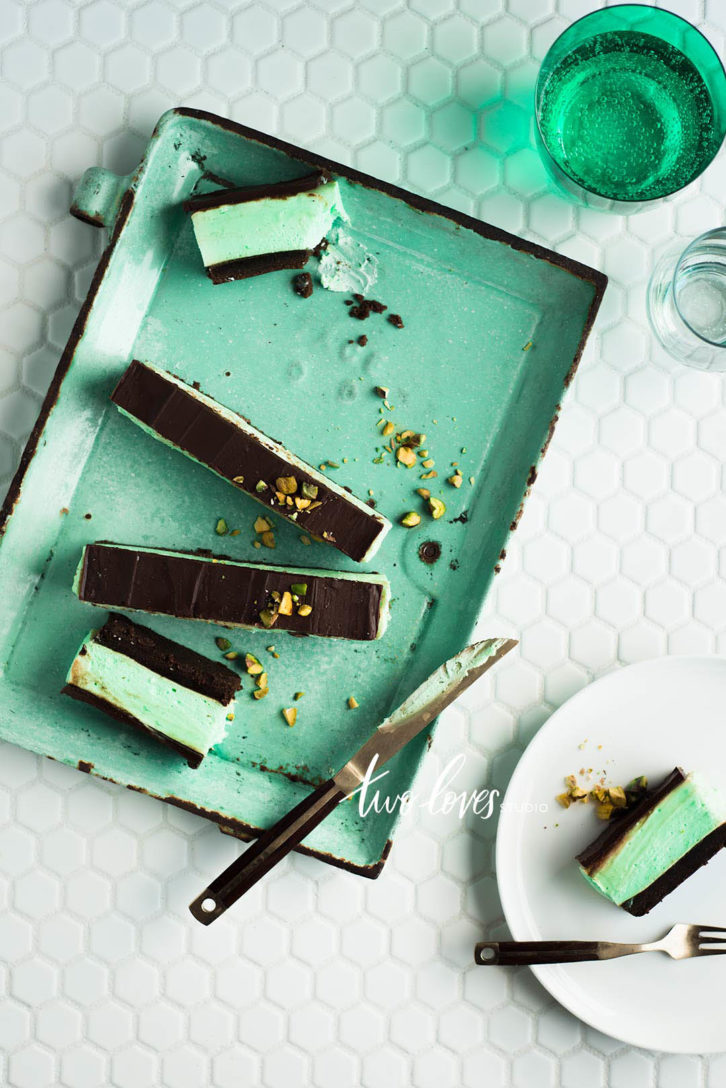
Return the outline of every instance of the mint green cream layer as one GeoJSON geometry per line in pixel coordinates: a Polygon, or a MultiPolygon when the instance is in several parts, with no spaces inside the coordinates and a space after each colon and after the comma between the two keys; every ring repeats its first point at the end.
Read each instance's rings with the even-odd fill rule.
{"type": "Polygon", "coordinates": [[[193,229],[206,267],[223,262],[275,252],[314,248],[325,236],[337,219],[347,220],[337,182],[331,181],[315,189],[284,197],[265,197],[255,200],[226,204],[192,213],[193,229]]]}
{"type": "Polygon", "coordinates": [[[213,699],[184,687],[141,665],[125,655],[93,642],[93,632],[84,639],[78,655],[71,666],[66,682],[98,697],[129,714],[148,727],[204,755],[226,737],[227,716],[234,713],[234,700],[225,706],[213,699]]]}
{"type": "Polygon", "coordinates": [[[619,906],[645,889],[709,834],[726,822],[726,798],[715,788],[692,773],[632,829],[622,843],[591,876],[580,867],[587,880],[600,892],[619,906]]]}

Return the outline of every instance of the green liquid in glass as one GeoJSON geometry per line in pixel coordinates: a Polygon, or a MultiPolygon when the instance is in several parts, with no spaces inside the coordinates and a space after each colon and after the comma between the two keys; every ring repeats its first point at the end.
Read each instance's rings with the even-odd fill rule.
{"type": "Polygon", "coordinates": [[[543,89],[540,110],[540,129],[547,148],[565,172],[586,189],[612,199],[639,200],[654,198],[684,187],[716,152],[719,144],[711,96],[697,69],[681,51],[659,38],[636,31],[615,31],[594,35],[575,48],[552,71],[543,89]]]}

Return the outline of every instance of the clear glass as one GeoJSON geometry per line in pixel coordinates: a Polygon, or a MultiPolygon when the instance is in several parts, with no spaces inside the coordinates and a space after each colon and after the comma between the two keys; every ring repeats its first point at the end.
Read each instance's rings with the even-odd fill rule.
{"type": "Polygon", "coordinates": [[[717,154],[726,133],[726,74],[720,59],[706,38],[691,24],[673,13],[638,4],[622,4],[592,13],[575,22],[552,45],[541,66],[535,92],[536,136],[542,158],[553,179],[576,201],[602,209],[626,213],[636,211],[683,188],[701,174],[717,154]]]}
{"type": "Polygon", "coordinates": [[[683,250],[678,246],[672,247],[657,264],[649,284],[647,299],[648,316],[655,334],[671,356],[701,370],[726,371],[726,227],[704,233],[683,250]]]}

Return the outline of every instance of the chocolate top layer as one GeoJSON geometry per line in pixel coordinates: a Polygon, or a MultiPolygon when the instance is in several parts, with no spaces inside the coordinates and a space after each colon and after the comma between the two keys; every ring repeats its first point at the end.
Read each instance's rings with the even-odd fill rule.
{"type": "Polygon", "coordinates": [[[306,582],[307,590],[302,600],[313,608],[308,616],[279,614],[274,628],[300,633],[360,640],[375,640],[379,629],[382,589],[380,583],[339,578],[332,573],[317,575],[294,570],[280,571],[260,565],[246,565],[219,558],[212,561],[191,554],[159,552],[121,547],[107,541],[86,545],[78,592],[80,600],[106,607],[118,607],[225,624],[264,627],[259,613],[267,608],[272,592],[283,593],[296,583],[306,582]]]}
{"type": "Polygon", "coordinates": [[[329,488],[318,474],[308,474],[285,458],[285,448],[270,439],[271,448],[224,416],[213,406],[197,398],[193,390],[177,384],[161,373],[136,360],[130,365],[111,396],[113,402],[167,441],[231,482],[280,515],[289,518],[290,513],[297,513],[296,523],[301,530],[325,539],[351,558],[360,561],[365,557],[374,541],[385,529],[385,520],[329,488]],[[295,475],[300,495],[304,484],[315,485],[318,507],[297,511],[296,506],[281,506],[276,499],[276,479],[295,475]],[[267,487],[258,493],[257,486],[261,480],[267,487]]]}
{"type": "Polygon", "coordinates": [[[655,809],[662,800],[685,780],[686,776],[680,768],[676,767],[657,787],[650,791],[631,809],[615,819],[599,834],[595,840],[578,855],[576,859],[585,870],[591,874],[604,863],[612,852],[642,819],[655,809]]]}
{"type": "Polygon", "coordinates": [[[283,199],[307,191],[317,189],[331,180],[331,176],[323,172],[317,172],[300,178],[272,183],[226,189],[198,195],[184,202],[184,210],[190,213],[209,210],[229,204],[237,204],[265,198],[270,199],[283,199]]]}
{"type": "Polygon", "coordinates": [[[94,636],[94,642],[124,655],[141,665],[182,686],[226,705],[233,699],[242,684],[239,676],[226,666],[158,634],[150,629],[116,613],[111,613],[107,622],[94,636]]]}

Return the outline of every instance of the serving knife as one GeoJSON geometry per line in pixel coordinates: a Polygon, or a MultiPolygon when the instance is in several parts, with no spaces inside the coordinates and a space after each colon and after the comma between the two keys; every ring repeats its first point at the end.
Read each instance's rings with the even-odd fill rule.
{"type": "Polygon", "coordinates": [[[388,761],[428,725],[454,700],[517,644],[517,640],[498,638],[472,644],[444,663],[389,716],[381,723],[353,757],[330,779],[320,785],[256,840],[190,904],[189,910],[200,923],[208,925],[221,915],[292,850],[346,798],[360,787],[373,760],[377,768],[388,761]]]}

